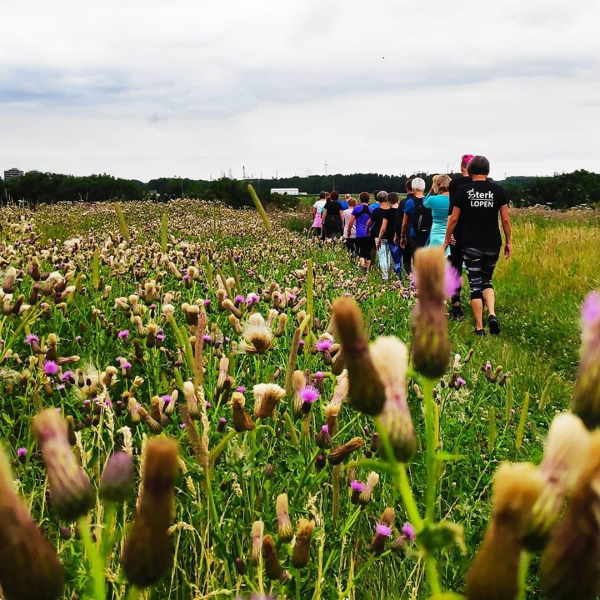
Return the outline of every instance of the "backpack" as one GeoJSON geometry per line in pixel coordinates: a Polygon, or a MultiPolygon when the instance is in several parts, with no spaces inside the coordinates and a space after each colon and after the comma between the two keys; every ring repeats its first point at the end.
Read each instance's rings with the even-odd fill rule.
{"type": "Polygon", "coordinates": [[[416,234],[417,245],[423,246],[426,244],[429,238],[433,220],[431,210],[425,207],[423,202],[424,198],[414,198],[413,200],[415,204],[415,211],[412,224],[416,234]]]}

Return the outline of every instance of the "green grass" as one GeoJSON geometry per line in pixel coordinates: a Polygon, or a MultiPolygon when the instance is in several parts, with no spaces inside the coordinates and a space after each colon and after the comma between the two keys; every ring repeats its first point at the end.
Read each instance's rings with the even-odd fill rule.
{"type": "MultiPolygon", "coordinates": [[[[191,377],[190,366],[180,360],[172,331],[153,308],[143,310],[142,323],[154,320],[165,330],[164,349],[148,348],[128,314],[115,306],[115,299],[143,291],[144,282],[155,278],[163,288],[158,299],[141,304],[157,304],[171,291],[177,319],[183,327],[182,303],[210,299],[209,331],[232,341],[206,347],[204,385],[210,423],[209,443],[212,449],[226,434],[215,431],[218,417],[226,417],[231,432],[231,410],[226,400],[215,400],[219,362],[223,354],[231,357],[230,376],[247,390],[247,406],[252,409],[252,385],[272,381],[282,385],[297,314],[287,306],[288,326],[266,355],[236,354],[230,343],[240,341],[224,312],[218,310],[215,274],[238,278],[238,294],[258,293],[263,299],[256,308],[265,315],[271,307],[263,298],[272,281],[300,300],[307,294],[303,269],[309,257],[315,264],[315,310],[317,333],[328,327],[330,303],[341,294],[352,294],[359,300],[371,337],[394,334],[409,343],[412,295],[391,285],[383,287],[376,272],[363,278],[340,245],[322,245],[302,232],[305,215],[271,214],[276,230],[267,235],[254,211],[236,211],[201,202],[179,202],[166,205],[122,204],[132,242],[122,242],[115,206],[45,207],[32,214],[2,209],[2,221],[13,225],[0,245],[4,262],[24,271],[15,291],[29,297],[33,282],[26,272],[33,255],[39,258],[43,270],[67,272],[80,287],[63,312],[48,298],[49,310],[29,328],[43,340],[52,332],[59,336],[59,356],[80,355],[72,368],[92,366],[102,371],[123,355],[134,367],[107,390],[115,411],[90,410],[75,387],[48,386],[38,364],[28,364],[33,351],[22,342],[22,332],[10,347],[13,353],[0,366],[25,375],[16,384],[0,379],[2,416],[0,430],[13,459],[18,446],[30,449],[26,462],[15,462],[14,470],[33,516],[57,549],[67,572],[67,599],[76,591],[82,598],[90,581],[80,538],[61,535],[59,523],[45,496],[45,472],[29,427],[37,404],[59,407],[80,426],[78,445],[85,469],[96,483],[107,455],[122,444],[121,426],[131,426],[136,461],[144,438],[152,434],[145,424],[134,426],[121,398],[135,375],[145,378],[135,397],[149,409],[151,397],[176,390],[178,376],[191,377]],[[166,265],[170,260],[182,274],[189,265],[197,265],[200,274],[189,286],[166,265]],[[40,237],[34,244],[15,244],[31,235],[18,227],[18,218],[25,215],[40,237]],[[99,249],[102,286],[97,291],[90,285],[93,259],[99,249]],[[163,253],[165,238],[163,214],[168,214],[169,247],[163,253]],[[63,246],[64,239],[80,238],[77,250],[63,246]],[[118,341],[116,331],[131,330],[129,342],[118,341]],[[137,339],[142,353],[137,356],[133,343],[137,339]]],[[[539,462],[548,425],[556,412],[567,408],[572,391],[579,344],[579,306],[586,292],[600,286],[600,231],[595,220],[561,214],[552,219],[527,212],[514,214],[514,258],[500,262],[495,282],[503,334],[497,338],[474,338],[470,321],[449,325],[453,351],[462,357],[458,371],[467,384],[458,391],[446,385],[437,389],[443,450],[463,458],[444,464],[436,506],[438,516],[464,526],[467,555],[454,547],[439,554],[443,587],[461,592],[465,571],[482,537],[490,512],[490,482],[497,465],[504,460],[539,462]],[[481,368],[487,361],[511,373],[505,386],[489,382],[481,368]],[[527,393],[529,398],[520,448],[515,437],[527,393]],[[474,350],[469,363],[462,363],[469,350],[474,350]]],[[[312,464],[318,450],[313,439],[324,420],[322,409],[333,393],[333,378],[326,378],[319,403],[312,408],[306,423],[309,433],[294,444],[282,417],[290,402],[284,400],[278,418],[262,423],[255,434],[234,434],[215,467],[212,482],[218,521],[215,525],[207,505],[205,476],[176,414],[163,431],[178,440],[187,473],[178,478],[173,537],[175,552],[174,569],[150,592],[148,598],[231,598],[258,589],[261,578],[253,565],[243,577],[234,570],[234,558],[249,556],[252,522],[263,519],[266,533],[276,534],[275,498],[286,491],[293,523],[303,516],[316,520],[309,568],[298,570],[289,565],[289,544],[278,543],[279,558],[291,575],[290,583],[264,581],[264,591],[291,598],[426,598],[423,562],[413,545],[375,558],[368,548],[375,523],[386,506],[394,506],[398,525],[408,520],[389,475],[383,474],[370,503],[360,511],[350,502],[346,482],[352,478],[366,480],[368,467],[343,468],[339,515],[333,519],[331,466],[319,471],[312,464]]],[[[109,598],[125,599],[128,587],[119,565],[120,546],[135,508],[134,496],[118,511],[116,543],[108,561],[109,598]]],[[[425,487],[422,403],[410,386],[409,404],[421,446],[408,468],[417,502],[423,507],[425,487]]],[[[334,445],[361,434],[369,445],[375,424],[344,405],[334,445]]],[[[311,373],[330,370],[320,353],[302,352],[297,367],[311,373]]],[[[1,338],[8,341],[21,319],[7,315],[1,338]]],[[[303,428],[302,417],[292,417],[299,435],[303,428]]],[[[92,523],[100,526],[100,512],[93,510],[92,523]]],[[[538,583],[534,576],[531,593],[536,597],[538,583]]]]}

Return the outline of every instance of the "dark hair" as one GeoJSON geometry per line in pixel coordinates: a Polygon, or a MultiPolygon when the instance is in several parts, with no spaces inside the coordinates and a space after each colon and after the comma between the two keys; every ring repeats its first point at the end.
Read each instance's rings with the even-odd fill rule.
{"type": "Polygon", "coordinates": [[[468,169],[469,175],[483,175],[487,176],[489,173],[490,167],[488,159],[484,156],[477,155],[473,158],[469,164],[468,169]]]}
{"type": "Polygon", "coordinates": [[[325,191],[321,191],[319,195],[320,199],[325,199],[327,194],[325,191]]]}
{"type": "Polygon", "coordinates": [[[412,191],[412,181],[413,177],[408,177],[410,178],[407,178],[405,186],[405,191],[409,193],[413,192],[412,191]]]}
{"type": "Polygon", "coordinates": [[[391,192],[388,194],[388,198],[387,198],[389,203],[393,204],[397,203],[399,199],[397,193],[393,192],[391,192]]]}
{"type": "Polygon", "coordinates": [[[370,194],[367,192],[361,192],[359,196],[359,199],[361,203],[368,203],[370,199],[370,194]]]}
{"type": "Polygon", "coordinates": [[[330,200],[333,201],[337,201],[339,197],[339,193],[336,191],[331,191],[330,194],[330,200]]]}

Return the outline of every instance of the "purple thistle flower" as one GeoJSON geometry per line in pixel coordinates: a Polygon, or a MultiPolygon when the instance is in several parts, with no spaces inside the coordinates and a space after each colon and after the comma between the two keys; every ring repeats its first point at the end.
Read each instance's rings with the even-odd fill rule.
{"type": "Polygon", "coordinates": [[[326,424],[321,427],[321,432],[325,434],[329,434],[329,426],[326,424]]]}
{"type": "Polygon", "coordinates": [[[202,337],[203,342],[206,343],[210,343],[212,340],[211,336],[206,334],[205,333],[202,337]]]}
{"type": "Polygon", "coordinates": [[[252,306],[260,301],[260,297],[256,294],[255,293],[251,293],[246,297],[245,301],[248,306],[252,306]]]}
{"type": "Polygon", "coordinates": [[[305,345],[305,341],[304,340],[300,340],[299,343],[299,347],[303,347],[305,345]]]}
{"type": "Polygon", "coordinates": [[[161,342],[165,340],[166,339],[166,335],[164,333],[163,329],[159,329],[157,334],[156,335],[156,339],[161,342]]]}
{"type": "Polygon", "coordinates": [[[75,338],[75,342],[79,343],[81,341],[82,337],[79,335],[78,334],[75,338]]]}
{"type": "Polygon", "coordinates": [[[128,339],[130,334],[129,330],[120,330],[117,335],[118,339],[123,340],[124,340],[128,339]]]}
{"type": "Polygon", "coordinates": [[[461,278],[457,270],[451,265],[447,262],[445,272],[445,293],[448,298],[450,298],[455,295],[456,291],[458,290],[462,283],[461,278]]]}
{"type": "Polygon", "coordinates": [[[209,299],[205,299],[203,302],[204,306],[206,307],[210,306],[211,302],[211,300],[209,299]]]}
{"type": "Polygon", "coordinates": [[[586,328],[596,324],[594,323],[600,319],[600,292],[594,291],[587,295],[582,306],[581,314],[583,325],[586,328]]]}
{"type": "Polygon", "coordinates": [[[161,398],[162,402],[166,405],[170,403],[172,401],[172,397],[169,395],[163,395],[161,398]]]}
{"type": "Polygon", "coordinates": [[[317,371],[313,376],[314,380],[318,381],[322,381],[325,377],[325,373],[321,371],[317,371]]]}
{"type": "Polygon", "coordinates": [[[246,300],[244,296],[239,294],[235,296],[234,301],[236,304],[240,304],[245,302],[245,300],[246,300]]]}
{"type": "Polygon", "coordinates": [[[390,527],[379,522],[376,526],[375,530],[375,534],[379,536],[387,537],[391,536],[392,531],[390,527]]]}
{"type": "Polygon", "coordinates": [[[45,374],[48,376],[52,376],[56,375],[59,371],[59,367],[57,363],[53,361],[49,360],[45,361],[43,369],[45,374]]]}
{"type": "Polygon", "coordinates": [[[30,334],[25,337],[25,343],[30,346],[34,343],[39,343],[39,337],[34,334],[30,334]]]}
{"type": "Polygon", "coordinates": [[[326,338],[321,340],[317,342],[315,347],[317,351],[322,352],[324,352],[330,350],[333,344],[331,340],[330,340],[326,338]]]}
{"type": "Polygon", "coordinates": [[[66,389],[66,387],[63,383],[56,385],[56,390],[61,391],[65,389],[66,389]]]}
{"type": "Polygon", "coordinates": [[[183,280],[186,281],[190,280],[191,279],[191,275],[189,273],[185,273],[182,277],[183,280]]]}
{"type": "Polygon", "coordinates": [[[363,492],[366,486],[364,483],[358,480],[355,480],[351,481],[350,486],[353,492],[357,492],[359,493],[363,492]]]}
{"type": "Polygon", "coordinates": [[[74,375],[72,371],[68,370],[63,373],[60,377],[61,382],[65,383],[70,381],[74,381],[74,375]]]}
{"type": "Polygon", "coordinates": [[[26,448],[22,447],[21,447],[17,449],[17,457],[19,458],[23,458],[27,455],[28,451],[26,448]]]}
{"type": "Polygon", "coordinates": [[[236,388],[236,392],[243,394],[246,392],[246,387],[244,386],[239,386],[236,388]]]}
{"type": "Polygon", "coordinates": [[[179,425],[180,429],[185,429],[186,427],[185,423],[182,423],[179,425]]]}
{"type": "Polygon", "coordinates": [[[132,366],[131,364],[126,358],[122,357],[117,357],[117,359],[116,359],[119,363],[121,369],[126,370],[130,369],[132,366]]]}
{"type": "Polygon", "coordinates": [[[402,534],[409,540],[412,541],[410,542],[415,541],[416,537],[416,533],[414,528],[412,524],[405,522],[401,529],[402,534]]]}
{"type": "Polygon", "coordinates": [[[304,403],[312,404],[320,397],[320,393],[314,386],[308,385],[302,388],[300,392],[300,397],[304,403]]]}

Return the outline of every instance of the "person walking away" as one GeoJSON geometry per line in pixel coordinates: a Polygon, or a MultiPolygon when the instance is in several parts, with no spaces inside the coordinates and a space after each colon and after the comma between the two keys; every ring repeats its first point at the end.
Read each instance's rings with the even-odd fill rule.
{"type": "MultiPolygon", "coordinates": [[[[445,175],[436,175],[433,177],[431,193],[425,198],[423,203],[426,208],[431,210],[432,214],[432,225],[428,245],[431,246],[443,246],[447,227],[449,204],[449,187],[451,180],[450,176],[445,175]]],[[[448,256],[450,252],[450,248],[446,248],[446,255],[448,256]]]]}
{"type": "Polygon", "coordinates": [[[321,192],[317,201],[313,205],[312,209],[313,221],[311,229],[312,231],[312,235],[316,237],[320,237],[322,228],[322,212],[324,209],[326,203],[326,199],[327,195],[326,192],[321,192]]]}
{"type": "Polygon", "coordinates": [[[341,237],[342,233],[342,228],[341,207],[338,200],[340,196],[336,190],[329,193],[329,198],[326,203],[322,215],[322,239],[333,239],[341,237]]]}
{"type": "Polygon", "coordinates": [[[388,195],[388,199],[392,213],[392,220],[386,224],[386,234],[389,228],[388,244],[393,264],[394,271],[399,278],[402,274],[402,257],[403,251],[398,242],[399,240],[397,236],[398,229],[398,225],[402,220],[403,214],[403,210],[400,206],[400,199],[397,193],[391,191],[388,195]]]}
{"type": "Polygon", "coordinates": [[[356,234],[356,239],[355,243],[361,269],[367,272],[371,266],[372,244],[372,239],[370,234],[369,225],[371,221],[371,213],[369,209],[369,204],[370,196],[368,192],[362,192],[359,196],[359,204],[353,209],[352,214],[347,226],[351,229],[355,226],[356,234]]]}
{"type": "Polygon", "coordinates": [[[488,179],[490,166],[487,158],[483,156],[475,156],[471,161],[468,168],[471,182],[461,187],[454,201],[452,213],[449,219],[444,244],[445,249],[450,245],[457,223],[461,222],[461,247],[470,287],[471,305],[475,322],[475,334],[481,336],[485,335],[483,324],[484,303],[488,313],[488,325],[490,333],[496,335],[500,333],[500,326],[495,309],[495,294],[492,282],[493,274],[502,243],[498,222],[498,214],[500,216],[504,233],[504,256],[509,259],[512,251],[511,240],[511,227],[508,204],[504,189],[496,183],[488,179]]]}
{"type": "Polygon", "coordinates": [[[405,198],[400,201],[399,206],[399,217],[396,224],[397,228],[395,239],[395,243],[400,249],[402,253],[402,262],[406,275],[410,275],[411,265],[411,260],[410,251],[407,246],[401,247],[402,230],[404,215],[405,214],[404,209],[408,200],[414,198],[412,190],[412,184],[413,176],[406,179],[405,190],[406,193],[405,198]]]}
{"type": "Polygon", "coordinates": [[[349,195],[348,201],[348,207],[342,213],[342,218],[345,244],[349,252],[353,255],[357,255],[356,242],[356,226],[355,222],[349,227],[350,221],[353,217],[353,211],[357,204],[356,199],[349,195]]]}
{"type": "MultiPolygon", "coordinates": [[[[423,204],[425,186],[425,182],[421,177],[416,177],[411,181],[411,186],[413,194],[411,198],[407,198],[404,207],[404,213],[400,239],[400,244],[402,248],[407,248],[409,264],[411,265],[414,254],[417,249],[426,245],[428,240],[431,227],[431,211],[425,208],[423,204]]],[[[405,265],[408,273],[411,272],[412,266],[405,265]]]]}
{"type": "Polygon", "coordinates": [[[378,263],[384,283],[388,281],[392,263],[389,245],[389,241],[394,237],[393,214],[387,192],[383,191],[379,191],[376,198],[380,205],[372,212],[371,219],[372,223],[371,228],[371,233],[374,240],[378,263]]]}
{"type": "Polygon", "coordinates": [[[348,209],[349,205],[349,199],[351,198],[351,194],[346,193],[348,194],[345,194],[343,199],[339,199],[339,203],[342,209],[342,211],[348,209]]]}
{"type": "MultiPolygon", "coordinates": [[[[471,180],[468,174],[468,167],[474,155],[470,154],[465,154],[461,157],[460,168],[460,176],[452,179],[449,189],[449,215],[451,214],[454,204],[454,200],[462,186],[469,184],[471,180]]],[[[462,223],[461,225],[460,219],[456,226],[450,246],[450,262],[460,277],[462,276],[463,266],[462,252],[460,242],[462,223]]],[[[460,320],[464,319],[464,313],[461,301],[461,286],[459,286],[450,300],[451,307],[449,315],[451,319],[460,320]]]]}

